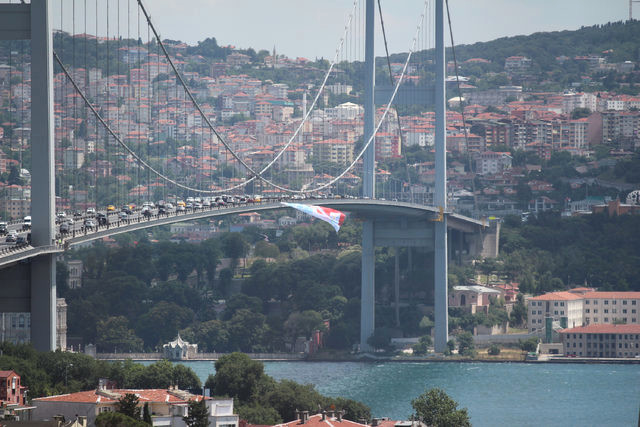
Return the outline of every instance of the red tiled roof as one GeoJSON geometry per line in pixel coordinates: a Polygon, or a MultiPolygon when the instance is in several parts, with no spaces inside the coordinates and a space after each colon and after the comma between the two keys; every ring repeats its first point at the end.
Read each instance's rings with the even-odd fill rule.
{"type": "Polygon", "coordinates": [[[15,371],[11,370],[2,370],[4,371],[0,371],[0,378],[6,378],[13,374],[13,375],[17,375],[17,373],[15,371]]]}
{"type": "Polygon", "coordinates": [[[595,333],[636,334],[640,334],[640,324],[592,324],[585,326],[572,328],[561,330],[560,333],[595,333]]]}
{"type": "Polygon", "coordinates": [[[277,426],[285,427],[283,426],[290,427],[298,426],[313,427],[369,427],[365,424],[362,424],[347,420],[343,418],[342,421],[338,421],[337,418],[331,418],[327,417],[323,422],[321,413],[316,415],[310,416],[307,422],[303,424],[299,419],[286,423],[280,424],[277,426]]]}
{"type": "Polygon", "coordinates": [[[592,292],[587,292],[583,294],[584,298],[598,299],[640,299],[640,292],[619,292],[597,291],[592,292]]]}
{"type": "Polygon", "coordinates": [[[535,297],[534,297],[529,300],[538,301],[546,301],[569,300],[578,300],[583,299],[583,295],[578,295],[568,292],[561,291],[563,292],[555,292],[549,293],[535,297]]]}
{"type": "MultiPolygon", "coordinates": [[[[136,394],[141,402],[154,402],[181,403],[186,401],[169,392],[167,389],[109,389],[107,393],[116,393],[124,396],[125,394],[130,393],[136,394]]],[[[105,403],[118,401],[103,394],[98,394],[97,390],[89,390],[74,393],[38,398],[32,400],[37,401],[52,401],[65,402],[88,403],[105,403]]],[[[194,395],[193,398],[199,400],[201,396],[194,395]]]]}

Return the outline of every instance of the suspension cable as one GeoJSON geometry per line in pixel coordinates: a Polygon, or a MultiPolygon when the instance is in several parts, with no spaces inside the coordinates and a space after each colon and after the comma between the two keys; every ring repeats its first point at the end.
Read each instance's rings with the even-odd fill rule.
{"type": "MultiPolygon", "coordinates": [[[[469,153],[469,145],[467,128],[463,102],[462,101],[462,95],[460,87],[460,81],[454,43],[453,35],[450,12],[449,11],[449,1],[445,0],[448,21],[453,58],[456,77],[456,82],[460,107],[461,105],[461,113],[463,125],[466,150],[468,158],[470,172],[473,174],[472,163],[469,153]]],[[[477,197],[475,187],[475,177],[472,176],[472,188],[474,204],[474,211],[477,211],[477,197]]]]}
{"type": "Polygon", "coordinates": [[[209,127],[224,146],[240,164],[246,168],[253,176],[242,183],[221,190],[217,190],[218,193],[235,189],[244,186],[250,182],[257,178],[270,185],[283,191],[298,193],[303,191],[289,189],[274,183],[262,176],[282,155],[298,135],[317,103],[332,71],[338,59],[354,15],[358,0],[354,0],[353,6],[346,25],[343,35],[340,40],[333,60],[311,105],[303,119],[289,140],[275,157],[259,172],[257,172],[245,163],[222,136],[212,124],[201,108],[181,75],[178,71],[153,24],[149,15],[143,4],[142,0],[137,0],[139,5],[149,24],[166,58],[184,89],[194,105],[209,127]]]}
{"type": "Polygon", "coordinates": [[[354,159],[350,165],[340,174],[328,182],[313,189],[302,191],[298,191],[298,193],[309,193],[324,189],[332,185],[340,179],[355,166],[375,138],[378,131],[384,121],[389,110],[393,102],[406,73],[410,59],[415,50],[417,39],[421,29],[424,16],[429,0],[425,0],[422,14],[420,15],[420,19],[405,62],[400,76],[395,86],[389,101],[380,119],[368,141],[362,148],[359,154],[354,159]]]}
{"type": "Polygon", "coordinates": [[[214,191],[206,191],[192,188],[181,184],[164,175],[155,169],[124,143],[121,139],[98,112],[86,95],[79,87],[62,61],[55,51],[54,54],[54,58],[61,68],[67,79],[69,79],[74,88],[82,98],[87,106],[92,112],[98,120],[105,128],[110,135],[132,156],[142,165],[159,177],[183,189],[210,194],[217,193],[214,191]]]}
{"type": "MultiPolygon", "coordinates": [[[[381,0],[377,0],[378,6],[381,26],[385,50],[389,74],[391,85],[395,85],[394,84],[392,69],[390,59],[389,51],[384,22],[381,5],[381,0]]],[[[402,151],[402,129],[401,125],[400,116],[396,108],[396,115],[398,127],[399,147],[402,151]]],[[[411,180],[406,153],[404,153],[405,163],[407,163],[406,167],[407,175],[407,179],[411,189],[411,180]]],[[[413,192],[410,191],[411,198],[413,199],[413,192]]]]}

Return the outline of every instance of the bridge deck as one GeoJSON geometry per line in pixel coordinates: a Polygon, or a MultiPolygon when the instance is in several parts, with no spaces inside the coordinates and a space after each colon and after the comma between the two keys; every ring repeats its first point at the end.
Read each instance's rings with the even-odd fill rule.
{"type": "MultiPolygon", "coordinates": [[[[152,227],[187,221],[212,217],[234,215],[243,213],[285,209],[292,209],[276,201],[266,201],[228,207],[214,207],[186,212],[171,212],[166,215],[154,215],[146,219],[140,215],[130,221],[115,221],[109,224],[100,226],[94,230],[80,231],[64,236],[56,245],[41,247],[26,246],[9,248],[0,252],[0,268],[13,264],[19,261],[35,257],[43,254],[61,252],[69,246],[88,242],[106,237],[152,227]]],[[[374,199],[312,199],[297,201],[301,203],[326,206],[345,211],[360,217],[393,218],[403,217],[411,219],[436,219],[439,214],[438,209],[434,207],[403,202],[374,199]]],[[[483,222],[457,214],[447,213],[449,227],[465,232],[476,232],[484,226],[483,222]]]]}

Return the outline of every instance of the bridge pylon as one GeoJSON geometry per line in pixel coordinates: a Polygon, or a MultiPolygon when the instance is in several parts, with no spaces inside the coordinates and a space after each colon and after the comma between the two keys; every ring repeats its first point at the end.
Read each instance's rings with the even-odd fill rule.
{"type": "MultiPolygon", "coordinates": [[[[30,4],[0,4],[0,40],[31,40],[31,97],[32,101],[31,122],[31,214],[32,220],[31,241],[33,247],[49,247],[55,245],[55,208],[54,147],[53,54],[50,2],[46,0],[32,0],[30,4]]],[[[36,349],[43,351],[56,350],[56,280],[55,259],[53,254],[43,254],[29,260],[29,289],[24,291],[19,299],[23,302],[9,307],[3,304],[3,311],[24,311],[27,306],[31,314],[31,342],[36,349]]],[[[12,297],[13,283],[0,290],[0,298],[12,297]]]]}

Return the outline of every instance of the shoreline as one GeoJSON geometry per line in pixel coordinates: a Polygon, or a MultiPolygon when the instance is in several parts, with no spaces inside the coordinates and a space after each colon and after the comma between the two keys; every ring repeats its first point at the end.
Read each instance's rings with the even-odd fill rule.
{"type": "MultiPolygon", "coordinates": [[[[427,362],[444,363],[448,362],[455,363],[509,363],[532,364],[542,364],[546,363],[555,364],[640,364],[640,358],[575,358],[553,357],[536,360],[523,360],[502,358],[488,359],[458,358],[430,357],[413,358],[379,357],[372,355],[366,355],[334,358],[328,357],[307,358],[300,355],[284,354],[279,357],[265,357],[261,355],[247,354],[251,359],[266,362],[331,362],[342,363],[347,362],[392,363],[423,363],[427,362]]],[[[96,360],[111,361],[118,361],[131,360],[135,362],[156,362],[164,359],[153,353],[146,357],[139,353],[134,355],[122,354],[96,355],[96,360]]],[[[220,354],[215,357],[209,357],[175,360],[169,360],[173,362],[215,362],[225,354],[220,354]]]]}

